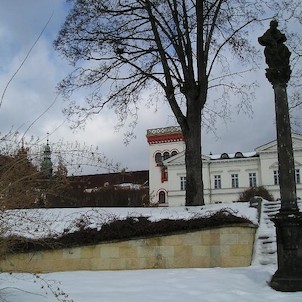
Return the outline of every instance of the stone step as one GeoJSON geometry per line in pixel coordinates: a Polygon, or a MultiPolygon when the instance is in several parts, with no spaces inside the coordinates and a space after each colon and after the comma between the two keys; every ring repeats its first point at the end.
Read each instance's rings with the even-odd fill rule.
{"type": "Polygon", "coordinates": [[[265,203],[263,206],[268,209],[279,209],[281,206],[281,204],[269,204],[265,205],[265,203]]]}
{"type": "Polygon", "coordinates": [[[260,224],[265,224],[264,233],[258,233],[257,244],[260,254],[258,261],[259,261],[259,264],[266,265],[272,264],[276,264],[277,260],[276,253],[276,238],[274,229],[275,229],[274,223],[270,220],[279,212],[281,203],[277,201],[272,202],[264,202],[262,203],[260,224]],[[265,230],[272,230],[273,232],[270,231],[268,234],[265,230]]]}
{"type": "Polygon", "coordinates": [[[263,211],[263,213],[278,212],[279,211],[279,207],[277,208],[265,208],[263,211]]]}
{"type": "Polygon", "coordinates": [[[276,251],[268,251],[270,252],[266,251],[265,254],[272,255],[274,255],[278,252],[276,251]]]}
{"type": "Polygon", "coordinates": [[[275,241],[270,240],[268,241],[264,241],[261,243],[265,245],[266,244],[271,244],[275,241]]]}
{"type": "MultiPolygon", "coordinates": [[[[274,223],[270,220],[280,211],[281,201],[273,201],[269,202],[263,200],[261,208],[261,217],[260,221],[258,237],[255,243],[259,252],[259,258],[255,259],[257,263],[264,265],[277,264],[277,252],[276,235],[274,223]],[[261,224],[263,224],[265,228],[261,228],[261,224]]],[[[302,200],[298,200],[298,206],[302,212],[302,200]]]]}
{"type": "Polygon", "coordinates": [[[266,211],[279,211],[280,207],[265,207],[264,214],[265,212],[266,211]]]}
{"type": "Polygon", "coordinates": [[[258,239],[268,239],[270,237],[266,235],[261,235],[263,236],[259,236],[258,239]]]}
{"type": "Polygon", "coordinates": [[[275,261],[269,259],[265,259],[264,261],[264,259],[260,261],[260,264],[265,265],[275,264],[275,261]]]}
{"type": "MultiPolygon", "coordinates": [[[[272,212],[270,213],[269,213],[264,214],[268,217],[276,216],[275,215],[279,212],[272,212]]],[[[264,217],[265,217],[265,216],[264,215],[264,217]]]]}

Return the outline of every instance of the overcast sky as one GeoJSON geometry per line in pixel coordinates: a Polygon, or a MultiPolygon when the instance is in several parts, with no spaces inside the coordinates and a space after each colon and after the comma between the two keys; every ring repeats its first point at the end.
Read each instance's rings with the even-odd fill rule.
{"type": "MultiPolygon", "coordinates": [[[[52,44],[68,12],[68,7],[64,0],[0,0],[0,90],[1,96],[12,76],[18,68],[49,18],[53,14],[49,24],[22,67],[13,79],[7,88],[0,111],[0,132],[4,133],[13,127],[24,133],[34,120],[52,104],[56,97],[56,84],[72,70],[65,60],[55,52],[52,44]]],[[[45,144],[46,132],[50,133],[49,139],[51,144],[61,140],[68,142],[78,141],[86,144],[95,146],[109,158],[130,170],[148,169],[148,145],[145,137],[146,129],[176,125],[169,107],[163,104],[158,104],[157,108],[149,108],[143,103],[139,115],[138,124],[135,131],[136,139],[132,140],[126,147],[123,142],[123,128],[118,133],[115,129],[117,119],[111,111],[107,110],[89,121],[84,129],[72,131],[62,112],[64,104],[60,95],[53,105],[27,132],[27,136],[40,137],[45,144]]],[[[252,105],[254,111],[252,117],[242,113],[238,115],[235,108],[230,120],[226,123],[220,120],[216,123],[216,134],[203,132],[203,154],[211,153],[216,154],[224,152],[252,151],[258,146],[275,139],[273,92],[271,86],[266,79],[264,73],[265,66],[263,61],[263,67],[259,72],[247,76],[257,78],[260,84],[255,100],[252,105]]],[[[260,35],[267,29],[261,29],[260,35]]],[[[93,174],[93,169],[88,171],[93,174]]]]}

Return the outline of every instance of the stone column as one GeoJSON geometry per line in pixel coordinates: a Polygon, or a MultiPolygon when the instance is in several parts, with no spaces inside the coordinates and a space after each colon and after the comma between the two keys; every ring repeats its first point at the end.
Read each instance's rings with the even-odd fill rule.
{"type": "Polygon", "coordinates": [[[294,160],[288,104],[287,91],[287,84],[290,78],[291,72],[289,63],[289,59],[291,54],[287,47],[283,44],[286,40],[286,36],[278,30],[278,22],[274,19],[270,24],[270,28],[265,32],[263,36],[258,38],[259,43],[265,47],[264,54],[269,68],[266,69],[266,77],[272,85],[274,90],[277,134],[279,178],[281,205],[279,213],[271,220],[275,223],[277,242],[278,269],[273,276],[270,284],[272,288],[281,291],[302,291],[302,213],[300,213],[297,203],[294,160]]]}

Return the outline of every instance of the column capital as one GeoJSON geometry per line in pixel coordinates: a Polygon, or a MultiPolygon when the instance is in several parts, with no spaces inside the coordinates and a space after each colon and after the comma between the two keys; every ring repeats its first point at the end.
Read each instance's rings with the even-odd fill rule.
{"type": "Polygon", "coordinates": [[[291,75],[291,70],[289,66],[283,66],[285,67],[273,68],[267,68],[266,71],[266,76],[268,80],[273,86],[278,85],[284,86],[286,87],[291,75]]]}

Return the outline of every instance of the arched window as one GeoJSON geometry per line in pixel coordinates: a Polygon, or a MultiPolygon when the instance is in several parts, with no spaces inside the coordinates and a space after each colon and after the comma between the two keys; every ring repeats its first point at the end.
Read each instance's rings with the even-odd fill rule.
{"type": "Polygon", "coordinates": [[[155,162],[158,164],[162,162],[162,156],[160,152],[157,152],[155,155],[155,162]]]}
{"type": "Polygon", "coordinates": [[[160,191],[159,194],[159,203],[162,204],[166,203],[166,195],[165,191],[160,191]]]}
{"type": "Polygon", "coordinates": [[[168,153],[167,151],[163,153],[163,160],[165,160],[169,158],[170,156],[169,151],[168,153]]]}
{"type": "Polygon", "coordinates": [[[173,152],[172,150],[171,156],[174,156],[178,154],[178,152],[174,150],[173,152]]]}

